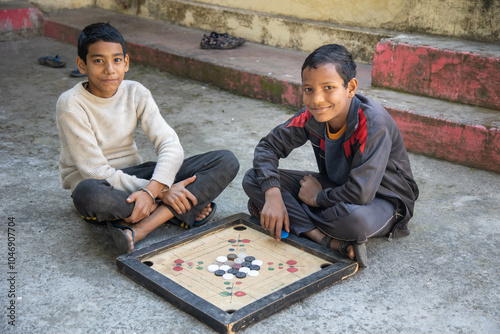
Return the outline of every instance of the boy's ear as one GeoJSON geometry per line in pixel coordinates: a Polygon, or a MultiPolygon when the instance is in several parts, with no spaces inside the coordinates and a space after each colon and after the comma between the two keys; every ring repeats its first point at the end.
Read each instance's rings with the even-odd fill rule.
{"type": "Polygon", "coordinates": [[[350,98],[354,97],[355,94],[357,90],[358,86],[358,82],[356,78],[354,78],[349,81],[347,89],[348,89],[348,97],[350,98]]]}
{"type": "Polygon", "coordinates": [[[124,59],[125,63],[125,72],[128,72],[129,68],[129,56],[130,55],[126,54],[124,59]]]}
{"type": "Polygon", "coordinates": [[[76,64],[80,73],[84,74],[88,74],[86,72],[86,66],[85,62],[81,58],[77,56],[76,60],[76,64]]]}

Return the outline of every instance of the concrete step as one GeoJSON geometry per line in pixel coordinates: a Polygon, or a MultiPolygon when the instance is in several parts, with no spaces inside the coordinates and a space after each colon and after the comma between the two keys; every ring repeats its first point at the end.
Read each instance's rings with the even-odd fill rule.
{"type": "Polygon", "coordinates": [[[36,7],[31,6],[28,1],[10,1],[8,2],[0,2],[0,41],[31,37],[37,35],[41,35],[43,19],[42,14],[36,7]]]}
{"type": "MultiPolygon", "coordinates": [[[[387,38],[399,35],[395,31],[386,29],[362,27],[307,19],[300,19],[284,15],[265,13],[259,11],[239,8],[237,4],[227,0],[225,5],[220,1],[161,0],[161,5],[155,6],[155,12],[148,11],[147,5],[142,7],[145,16],[158,21],[167,22],[200,30],[213,30],[220,33],[225,32],[245,38],[249,41],[290,50],[297,50],[310,53],[319,46],[334,41],[347,47],[357,62],[371,63],[377,43],[383,38],[387,38]],[[218,3],[212,5],[206,2],[218,3]]],[[[109,0],[108,4],[101,3],[100,8],[131,14],[135,11],[133,7],[127,11],[109,0]]],[[[258,6],[248,6],[253,9],[258,6]]]]}
{"type": "MultiPolygon", "coordinates": [[[[208,83],[238,94],[268,101],[296,109],[302,106],[300,69],[307,53],[280,49],[249,42],[233,50],[203,50],[198,47],[204,31],[117,13],[95,8],[88,8],[50,14],[44,18],[44,29],[46,36],[76,45],[79,32],[88,24],[100,21],[109,22],[122,32],[127,42],[127,51],[133,60],[150,65],[177,75],[208,83]]],[[[371,66],[358,63],[358,76],[361,93],[377,99],[389,110],[400,127],[407,146],[410,151],[478,168],[500,173],[500,118],[498,113],[490,110],[382,89],[371,88],[371,66]]]]}
{"type": "Polygon", "coordinates": [[[390,113],[397,123],[404,138],[406,147],[409,151],[471,167],[500,173],[500,115],[498,111],[451,102],[384,89],[372,87],[365,89],[360,89],[360,93],[373,98],[380,102],[390,113]]]}
{"type": "Polygon", "coordinates": [[[374,85],[387,88],[404,91],[409,93],[422,95],[499,110],[500,110],[500,44],[475,42],[438,37],[434,37],[418,35],[402,35],[392,38],[384,39],[378,43],[373,60],[373,70],[372,81],[374,85]]]}

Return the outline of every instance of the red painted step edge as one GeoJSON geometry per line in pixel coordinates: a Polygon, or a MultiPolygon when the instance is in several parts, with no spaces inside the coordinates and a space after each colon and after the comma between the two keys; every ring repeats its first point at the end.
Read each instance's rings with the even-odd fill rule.
{"type": "Polygon", "coordinates": [[[464,124],[460,124],[450,121],[416,114],[410,111],[404,111],[391,108],[386,108],[395,120],[403,136],[406,146],[409,151],[479,169],[500,173],[500,129],[493,128],[489,129],[482,126],[476,126],[464,124]]]}
{"type": "Polygon", "coordinates": [[[444,99],[461,103],[474,105],[496,110],[500,110],[500,58],[494,57],[486,57],[478,54],[452,51],[425,46],[410,45],[389,40],[384,40],[377,44],[373,62],[372,77],[372,85],[405,91],[409,93],[444,99]]]}
{"type": "Polygon", "coordinates": [[[8,9],[0,10],[0,31],[6,31],[17,30],[30,29],[35,27],[39,27],[42,20],[42,14],[37,8],[33,7],[28,8],[8,9]]]}

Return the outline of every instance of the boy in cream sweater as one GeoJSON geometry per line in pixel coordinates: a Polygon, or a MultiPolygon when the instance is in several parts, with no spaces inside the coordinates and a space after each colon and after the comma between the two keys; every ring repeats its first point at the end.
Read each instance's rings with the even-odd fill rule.
{"type": "Polygon", "coordinates": [[[122,35],[108,23],[94,23],[83,29],[78,41],[78,56],[76,60],[79,71],[87,75],[88,81],[79,83],[61,95],[57,103],[57,122],[61,143],[59,166],[64,188],[72,190],[72,197],[76,208],[84,218],[91,221],[107,223],[116,244],[121,252],[130,252],[138,241],[165,222],[171,220],[187,227],[202,225],[209,220],[215,211],[214,200],[236,176],[240,164],[231,152],[224,150],[209,152],[184,159],[184,153],[176,133],[164,120],[149,90],[137,82],[123,79],[129,68],[129,60],[122,35]],[[143,163],[133,138],[133,133],[138,124],[154,146],[158,161],[143,163]]]}

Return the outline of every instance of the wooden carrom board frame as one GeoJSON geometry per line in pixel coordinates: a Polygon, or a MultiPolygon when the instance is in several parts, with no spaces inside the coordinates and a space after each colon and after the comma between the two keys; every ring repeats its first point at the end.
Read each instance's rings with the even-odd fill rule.
{"type": "MultiPolygon", "coordinates": [[[[339,257],[335,252],[306,239],[291,235],[280,242],[289,247],[293,247],[312,256],[319,258],[329,265],[298,280],[273,291],[238,309],[226,311],[210,302],[177,281],[174,276],[153,269],[151,263],[148,259],[157,258],[163,254],[175,253],[177,249],[181,249],[190,243],[195,243],[228,229],[242,226],[265,235],[264,238],[270,238],[269,233],[260,226],[256,219],[243,212],[186,232],[171,238],[121,256],[116,261],[117,268],[123,273],[180,309],[188,313],[220,333],[238,333],[249,326],[306,297],[338,282],[354,274],[358,269],[358,264],[353,261],[339,257]]],[[[200,270],[200,279],[213,274],[205,270],[200,270]]],[[[248,277],[247,279],[256,279],[259,277],[248,277]]],[[[223,282],[223,278],[217,277],[223,282]]]]}

